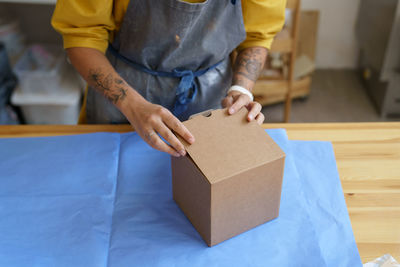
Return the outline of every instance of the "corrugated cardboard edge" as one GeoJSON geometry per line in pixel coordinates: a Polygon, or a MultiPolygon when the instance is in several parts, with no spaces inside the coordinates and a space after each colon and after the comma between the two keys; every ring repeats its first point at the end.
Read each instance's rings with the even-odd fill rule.
{"type": "MultiPolygon", "coordinates": [[[[171,157],[172,180],[172,184],[173,198],[177,204],[208,246],[211,246],[211,186],[208,181],[204,176],[204,175],[196,165],[192,164],[192,160],[186,156],[185,157],[179,158],[171,157]],[[184,180],[184,177],[180,177],[175,173],[178,171],[182,171],[182,168],[186,168],[186,170],[195,171],[197,175],[201,180],[200,184],[207,185],[206,189],[203,188],[203,193],[208,194],[209,197],[205,200],[208,204],[207,203],[206,217],[201,218],[199,215],[195,215],[198,209],[193,210],[193,206],[197,205],[193,203],[193,197],[190,197],[182,195],[182,191],[186,193],[188,192],[182,189],[178,190],[179,186],[180,187],[188,185],[176,180],[180,178],[184,180]],[[192,202],[187,202],[189,198],[192,202]],[[173,165],[179,166],[179,168],[173,165]]],[[[189,188],[193,188],[192,186],[189,188]]]]}
{"type": "MultiPolygon", "coordinates": [[[[257,125],[260,128],[256,130],[262,131],[273,144],[278,151],[277,155],[270,160],[266,160],[260,163],[241,170],[238,172],[234,173],[234,177],[240,176],[244,173],[263,166],[269,163],[282,160],[283,163],[281,173],[282,173],[282,177],[280,181],[279,196],[277,214],[267,220],[264,221],[248,227],[242,231],[233,234],[222,239],[212,240],[212,224],[211,226],[213,212],[211,203],[213,203],[212,194],[213,186],[216,184],[222,183],[228,178],[233,177],[232,175],[228,175],[222,179],[220,179],[213,184],[206,176],[195,161],[192,158],[189,150],[185,158],[192,163],[193,167],[197,169],[196,171],[207,181],[210,190],[209,201],[210,205],[209,212],[210,219],[209,232],[210,236],[209,237],[203,233],[200,233],[199,229],[193,224],[192,220],[185,210],[181,207],[185,214],[198,231],[206,243],[209,247],[213,246],[233,237],[241,233],[249,230],[257,226],[265,223],[279,216],[280,202],[282,191],[283,174],[285,163],[286,154],[284,152],[280,147],[271,137],[265,130],[257,125]]],[[[182,138],[178,136],[187,149],[188,144],[182,138]]],[[[251,123],[257,123],[255,122],[248,122],[251,123]]],[[[227,112],[224,109],[223,112],[227,112]]],[[[180,207],[181,205],[177,202],[180,207]]]]}
{"type": "MultiPolygon", "coordinates": [[[[251,223],[244,228],[238,231],[234,232],[227,236],[223,237],[216,237],[215,233],[214,225],[211,224],[211,241],[209,245],[210,247],[218,244],[245,232],[246,232],[256,227],[264,224],[279,217],[281,199],[282,195],[283,175],[285,166],[286,162],[286,156],[281,157],[273,161],[266,163],[267,164],[278,162],[282,162],[282,167],[279,171],[282,175],[281,179],[279,181],[279,196],[277,200],[277,208],[276,213],[266,219],[261,220],[256,223],[252,224],[251,223]]],[[[229,180],[223,180],[211,185],[211,204],[216,202],[213,200],[213,187],[219,184],[227,182],[229,180]]],[[[214,205],[210,205],[211,222],[215,221],[213,215],[215,211],[213,209],[214,205]]],[[[237,179],[242,176],[242,174],[238,174],[231,178],[233,179],[237,179]]],[[[265,167],[261,165],[257,168],[265,167]]]]}
{"type": "MultiPolygon", "coordinates": [[[[256,165],[250,166],[252,167],[245,168],[238,172],[233,175],[238,175],[242,173],[246,172],[251,169],[259,167],[269,162],[271,162],[286,156],[284,152],[280,147],[271,137],[265,130],[265,129],[258,125],[256,121],[251,121],[253,122],[248,122],[255,129],[259,131],[262,131],[273,144],[274,144],[276,149],[280,152],[278,156],[274,158],[269,161],[262,162],[256,165]]],[[[202,173],[204,177],[208,177],[205,174],[194,160],[192,157],[191,153],[192,153],[190,149],[189,150],[190,144],[186,142],[183,138],[178,135],[177,136],[180,141],[181,141],[185,148],[191,160],[202,173]]],[[[234,115],[228,115],[231,116],[237,116],[244,115],[244,120],[246,117],[247,113],[247,109],[243,108],[236,114],[234,115]]],[[[205,119],[205,117],[200,113],[193,115],[193,116],[191,120],[205,119]]],[[[227,109],[221,109],[219,110],[205,111],[206,115],[207,114],[211,112],[227,113],[227,109]]],[[[225,177],[223,177],[217,182],[219,182],[231,177],[231,175],[225,177]]],[[[211,180],[206,179],[211,183],[209,184],[212,184],[211,180]]],[[[186,120],[183,124],[185,125],[186,120]]]]}

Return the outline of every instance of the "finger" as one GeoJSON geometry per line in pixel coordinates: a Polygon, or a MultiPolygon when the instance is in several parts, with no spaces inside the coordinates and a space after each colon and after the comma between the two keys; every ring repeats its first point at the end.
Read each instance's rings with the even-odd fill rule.
{"type": "Polygon", "coordinates": [[[248,121],[252,121],[253,120],[257,117],[260,112],[262,108],[262,106],[257,102],[251,102],[248,107],[249,107],[249,112],[247,116],[248,121]]]}
{"type": "Polygon", "coordinates": [[[165,124],[162,123],[157,126],[156,130],[180,155],[184,156],[186,153],[185,149],[183,145],[178,139],[172,132],[165,124]]]}
{"type": "Polygon", "coordinates": [[[167,153],[173,156],[177,157],[182,156],[177,151],[163,141],[161,139],[158,135],[154,130],[150,130],[149,132],[145,134],[144,139],[150,146],[160,151],[166,152],[167,153]]]}
{"type": "Polygon", "coordinates": [[[242,108],[244,106],[245,106],[250,103],[250,97],[244,94],[243,94],[239,96],[229,109],[228,111],[231,116],[233,114],[242,108]]]}
{"type": "Polygon", "coordinates": [[[234,101],[234,97],[233,95],[229,95],[225,97],[222,101],[222,103],[221,103],[224,108],[230,107],[233,103],[234,101]]]}
{"type": "Polygon", "coordinates": [[[171,129],[176,133],[180,135],[183,138],[190,144],[194,143],[195,139],[193,135],[190,132],[183,124],[183,123],[178,120],[175,116],[170,113],[163,117],[163,122],[171,129]]]}
{"type": "Polygon", "coordinates": [[[257,122],[259,125],[263,124],[263,123],[265,119],[265,117],[263,113],[259,113],[256,117],[257,118],[255,118],[257,122]]]}

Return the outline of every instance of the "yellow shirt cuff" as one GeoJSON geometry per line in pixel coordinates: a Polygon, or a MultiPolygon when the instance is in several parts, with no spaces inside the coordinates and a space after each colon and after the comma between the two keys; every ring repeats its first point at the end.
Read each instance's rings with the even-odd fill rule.
{"type": "Polygon", "coordinates": [[[271,39],[257,40],[246,40],[237,47],[237,51],[240,51],[247,48],[252,47],[264,47],[268,49],[268,51],[271,47],[273,40],[273,38],[269,38],[271,39]]]}
{"type": "Polygon", "coordinates": [[[64,49],[75,47],[80,47],[93,48],[98,50],[104,54],[105,54],[106,51],[108,47],[108,40],[104,40],[85,37],[81,36],[73,35],[63,35],[63,39],[64,49]]]}

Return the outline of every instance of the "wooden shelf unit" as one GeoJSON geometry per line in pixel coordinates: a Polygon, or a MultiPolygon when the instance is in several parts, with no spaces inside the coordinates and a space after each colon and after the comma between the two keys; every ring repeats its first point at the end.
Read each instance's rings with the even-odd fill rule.
{"type": "Polygon", "coordinates": [[[308,95],[310,82],[310,78],[308,77],[295,81],[294,78],[294,66],[296,58],[296,48],[299,24],[300,0],[288,0],[286,8],[291,10],[292,22],[289,28],[284,28],[281,32],[276,35],[269,52],[277,52],[289,55],[287,66],[288,72],[284,79],[271,80],[271,78],[260,76],[259,80],[256,83],[253,91],[256,101],[263,105],[266,105],[283,101],[285,102],[284,118],[284,122],[288,122],[290,117],[291,103],[293,97],[303,96],[308,95]]]}

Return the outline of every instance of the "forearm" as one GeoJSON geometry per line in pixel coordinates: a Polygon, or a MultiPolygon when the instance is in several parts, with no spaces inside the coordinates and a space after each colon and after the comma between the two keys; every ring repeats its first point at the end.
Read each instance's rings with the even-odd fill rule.
{"type": "Polygon", "coordinates": [[[89,48],[74,47],[76,48],[68,48],[67,52],[71,62],[81,75],[88,83],[92,87],[99,91],[123,112],[126,108],[131,100],[141,98],[141,96],[126,83],[122,77],[117,73],[104,54],[95,49],[89,48]]]}
{"type": "Polygon", "coordinates": [[[247,90],[252,91],[253,87],[261,72],[264,66],[267,56],[268,52],[266,48],[262,47],[248,47],[250,48],[243,49],[238,55],[235,62],[234,69],[233,79],[232,84],[241,86],[247,89],[247,90]]]}

